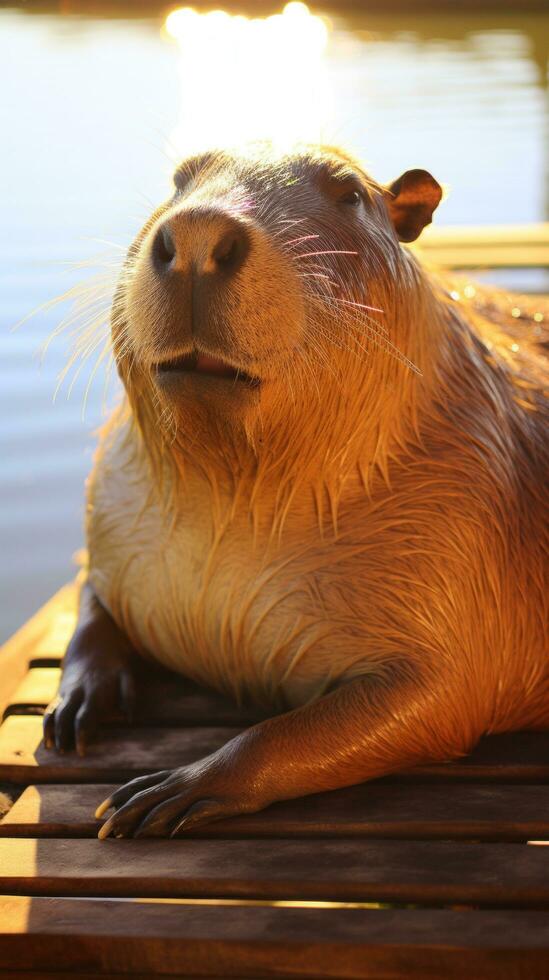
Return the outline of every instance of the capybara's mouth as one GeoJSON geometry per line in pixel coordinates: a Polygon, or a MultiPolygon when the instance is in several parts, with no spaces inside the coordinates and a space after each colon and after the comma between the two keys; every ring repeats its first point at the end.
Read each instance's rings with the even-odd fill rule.
{"type": "Polygon", "coordinates": [[[160,377],[178,373],[191,373],[226,379],[255,387],[260,384],[260,379],[247,373],[242,369],[236,367],[220,358],[210,355],[197,352],[192,353],[167,360],[156,365],[156,371],[160,377]]]}

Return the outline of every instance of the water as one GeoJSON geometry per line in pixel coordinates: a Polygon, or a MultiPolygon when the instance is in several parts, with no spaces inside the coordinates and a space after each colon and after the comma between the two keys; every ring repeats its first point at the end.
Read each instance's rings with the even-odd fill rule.
{"type": "MultiPolygon", "coordinates": [[[[0,164],[0,545],[0,640],[6,637],[73,574],[72,554],[82,545],[83,486],[93,453],[93,432],[101,420],[105,386],[102,366],[91,387],[83,420],[82,405],[93,358],[77,380],[68,401],[66,384],[53,404],[56,379],[68,357],[65,343],[54,341],[41,368],[34,354],[68,310],[43,309],[14,333],[9,328],[32,311],[99,269],[110,276],[124,246],[169,187],[170,159],[201,144],[253,136],[323,138],[349,145],[367,161],[374,176],[388,181],[412,166],[427,166],[449,191],[438,221],[451,224],[518,223],[547,220],[547,54],[549,17],[481,15],[425,17],[334,17],[320,23],[296,5],[283,19],[267,25],[199,18],[182,26],[172,21],[170,34],[160,20],[106,20],[40,15],[6,10],[0,11],[0,132],[4,135],[0,164]],[[89,271],[70,265],[90,261],[89,271]]],[[[116,397],[116,384],[111,383],[107,403],[116,397]]],[[[105,285],[104,309],[108,306],[109,288],[105,285]]]]}

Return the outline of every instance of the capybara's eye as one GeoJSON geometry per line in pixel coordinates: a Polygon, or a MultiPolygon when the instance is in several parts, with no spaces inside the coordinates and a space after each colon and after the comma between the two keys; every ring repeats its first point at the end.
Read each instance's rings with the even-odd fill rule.
{"type": "Polygon", "coordinates": [[[356,207],[360,203],[362,199],[361,194],[356,190],[347,191],[338,198],[338,203],[352,206],[356,207]]]}

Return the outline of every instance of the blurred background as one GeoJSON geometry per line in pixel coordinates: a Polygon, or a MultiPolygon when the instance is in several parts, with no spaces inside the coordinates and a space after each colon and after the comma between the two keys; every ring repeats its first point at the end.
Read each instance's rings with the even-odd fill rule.
{"type": "MultiPolygon", "coordinates": [[[[205,147],[267,136],[283,145],[297,138],[346,144],[364,160],[375,177],[384,182],[417,165],[431,170],[448,192],[437,216],[438,225],[520,225],[548,221],[549,122],[547,65],[549,14],[546,4],[532,0],[527,7],[495,2],[381,2],[323,5],[250,3],[218,10],[148,4],[29,3],[0,6],[0,428],[0,642],[74,573],[73,555],[82,544],[84,482],[91,463],[95,430],[117,396],[117,380],[104,345],[110,296],[124,249],[151,209],[169,193],[171,172],[178,157],[205,147]],[[82,335],[87,361],[69,363],[74,331],[82,335]],[[71,302],[49,303],[82,282],[79,304],[71,313],[71,302]],[[64,328],[40,357],[40,350],[64,320],[64,328]]],[[[506,289],[549,290],[545,271],[518,269],[490,274],[506,289]]]]}

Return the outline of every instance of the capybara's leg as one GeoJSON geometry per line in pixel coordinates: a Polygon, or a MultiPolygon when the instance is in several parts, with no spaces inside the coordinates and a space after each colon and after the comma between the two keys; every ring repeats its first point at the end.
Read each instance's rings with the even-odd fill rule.
{"type": "Polygon", "coordinates": [[[44,741],[47,748],[55,748],[62,752],[76,747],[79,754],[83,754],[87,743],[103,720],[119,708],[129,716],[133,707],[135,688],[133,667],[138,658],[128,639],[97,599],[90,585],[86,582],[82,587],[78,622],[65,654],[59,692],[44,715],[44,741]]]}
{"type": "Polygon", "coordinates": [[[110,808],[116,809],[99,830],[99,836],[174,836],[222,817],[260,810],[272,802],[346,786],[425,762],[453,758],[465,753],[483,732],[480,726],[476,732],[470,722],[470,712],[461,713],[458,702],[448,702],[448,685],[441,682],[436,690],[423,679],[405,680],[385,675],[383,681],[356,679],[308,705],[260,723],[244,731],[208,757],[175,770],[169,770],[134,780],[119,789],[97,809],[98,819],[110,808]],[[462,713],[466,723],[459,724],[462,713]]]}

